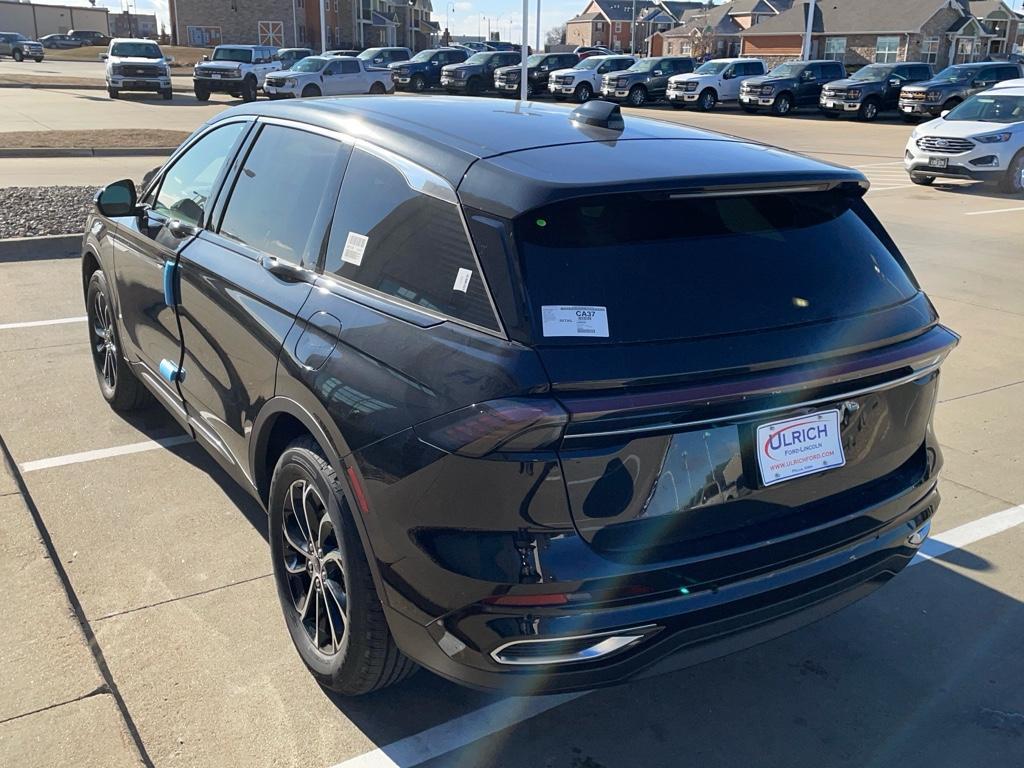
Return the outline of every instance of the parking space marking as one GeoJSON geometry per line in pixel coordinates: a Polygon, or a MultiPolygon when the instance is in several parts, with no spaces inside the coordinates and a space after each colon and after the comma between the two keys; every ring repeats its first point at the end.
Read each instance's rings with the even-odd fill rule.
{"type": "Polygon", "coordinates": [[[183,444],[192,442],[192,438],[186,434],[153,440],[150,440],[108,448],[70,454],[27,462],[20,464],[20,469],[23,474],[56,467],[149,451],[183,444]]]}
{"type": "Polygon", "coordinates": [[[979,211],[967,212],[963,215],[971,216],[982,215],[996,214],[1010,212],[1017,212],[1024,211],[1024,207],[1014,207],[1016,208],[996,209],[979,211]]]}
{"type": "MultiPolygon", "coordinates": [[[[431,728],[337,764],[331,768],[412,768],[539,715],[553,708],[587,695],[592,691],[537,697],[510,697],[431,728]]],[[[1024,504],[990,514],[936,535],[926,540],[908,566],[920,564],[1024,524],[1024,504]]]]}
{"type": "Polygon", "coordinates": [[[80,317],[71,317],[47,320],[29,321],[0,324],[0,330],[6,330],[35,327],[84,322],[88,319],[85,315],[80,317]]]}
{"type": "Polygon", "coordinates": [[[510,697],[494,703],[388,745],[337,764],[332,768],[408,768],[449,753],[508,727],[533,718],[551,709],[586,695],[591,691],[533,697],[510,697]]]}

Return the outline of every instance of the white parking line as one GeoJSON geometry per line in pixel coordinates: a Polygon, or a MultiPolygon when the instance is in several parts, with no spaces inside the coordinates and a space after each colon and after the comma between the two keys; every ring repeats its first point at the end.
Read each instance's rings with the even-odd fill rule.
{"type": "Polygon", "coordinates": [[[71,317],[47,320],[29,321],[0,324],[0,330],[4,330],[33,327],[46,326],[84,322],[88,319],[85,315],[80,317],[71,317]]]}
{"type": "Polygon", "coordinates": [[[1009,212],[1017,212],[1024,211],[1024,207],[1014,207],[1016,208],[996,209],[979,211],[967,212],[963,215],[973,216],[1004,213],[1009,212]]]}
{"type": "MultiPolygon", "coordinates": [[[[337,764],[331,768],[412,768],[539,715],[553,708],[587,695],[592,692],[585,692],[538,697],[510,697],[431,728],[337,764]]],[[[1006,531],[1024,523],[1024,505],[1019,505],[978,519],[938,534],[926,541],[909,565],[916,565],[1006,531]]]]}
{"type": "Polygon", "coordinates": [[[192,441],[191,436],[180,435],[170,437],[101,449],[65,455],[22,463],[20,469],[22,473],[27,473],[62,466],[149,451],[184,444],[192,441]]]}

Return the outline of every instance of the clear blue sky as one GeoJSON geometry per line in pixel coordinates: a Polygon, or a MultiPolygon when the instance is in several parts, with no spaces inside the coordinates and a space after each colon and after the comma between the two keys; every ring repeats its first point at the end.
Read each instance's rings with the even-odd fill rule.
{"type": "MultiPolygon", "coordinates": [[[[486,34],[489,17],[492,31],[500,28],[502,40],[521,41],[521,30],[522,0],[433,0],[434,18],[444,27],[447,18],[453,34],[486,34]]],[[[545,31],[562,23],[583,9],[589,0],[541,0],[541,20],[542,38],[545,31]]],[[[141,12],[156,12],[165,22],[168,18],[168,0],[131,0],[132,8],[141,12]]],[[[533,41],[536,20],[535,16],[537,0],[529,0],[530,6],[528,40],[533,41]]],[[[125,0],[97,0],[97,5],[104,5],[114,10],[124,10],[125,0]]],[[[1024,0],[1009,0],[1009,5],[1019,11],[1024,4],[1024,0]]],[[[62,0],[68,4],[89,6],[88,0],[62,0]]]]}

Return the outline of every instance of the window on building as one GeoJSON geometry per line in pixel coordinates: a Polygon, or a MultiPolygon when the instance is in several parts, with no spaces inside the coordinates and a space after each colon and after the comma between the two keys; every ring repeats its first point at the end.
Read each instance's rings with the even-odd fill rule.
{"type": "Polygon", "coordinates": [[[311,266],[319,256],[319,240],[323,234],[315,232],[314,223],[336,161],[345,146],[336,140],[297,129],[269,125],[264,127],[248,156],[234,186],[221,223],[220,234],[229,239],[296,264],[311,266]]]}
{"type": "Polygon", "coordinates": [[[457,206],[410,188],[406,175],[392,164],[357,148],[353,153],[345,174],[332,225],[324,271],[401,301],[490,329],[498,327],[457,206]]]}
{"type": "Polygon", "coordinates": [[[844,37],[828,37],[825,42],[825,49],[823,58],[836,61],[844,62],[847,48],[847,39],[844,37]]]}
{"type": "Polygon", "coordinates": [[[879,36],[876,42],[875,63],[896,63],[898,59],[900,40],[899,36],[879,36]]]}
{"type": "Polygon", "coordinates": [[[969,63],[975,61],[976,42],[974,38],[958,38],[956,45],[954,63],[969,63]]]}
{"type": "Polygon", "coordinates": [[[921,46],[921,61],[930,64],[936,64],[938,60],[939,44],[939,37],[931,37],[923,40],[921,46]]]}
{"type": "Polygon", "coordinates": [[[597,23],[596,21],[594,26],[596,32],[602,32],[603,30],[603,22],[598,21],[597,23]]]}
{"type": "Polygon", "coordinates": [[[692,55],[692,43],[689,41],[681,41],[679,45],[679,54],[683,56],[688,56],[692,55]]]}
{"type": "Polygon", "coordinates": [[[615,22],[615,27],[614,31],[617,33],[621,33],[622,26],[621,22],[615,22]]]}

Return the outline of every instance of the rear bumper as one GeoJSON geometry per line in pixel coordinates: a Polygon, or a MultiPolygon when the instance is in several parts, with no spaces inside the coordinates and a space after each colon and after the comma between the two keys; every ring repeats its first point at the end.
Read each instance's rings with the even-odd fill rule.
{"type": "Polygon", "coordinates": [[[652,676],[698,664],[770,640],[826,616],[874,591],[902,570],[914,556],[921,541],[910,542],[913,534],[925,537],[940,499],[933,479],[879,506],[894,511],[885,525],[844,546],[807,560],[715,589],[606,609],[523,609],[517,613],[485,606],[447,616],[424,627],[384,604],[391,629],[402,651],[439,675],[476,688],[522,694],[564,692],[622,683],[633,678],[652,676]],[[541,665],[513,666],[498,663],[491,653],[517,640],[574,637],[596,633],[623,636],[643,634],[644,638],[600,659],[541,665]]]}

